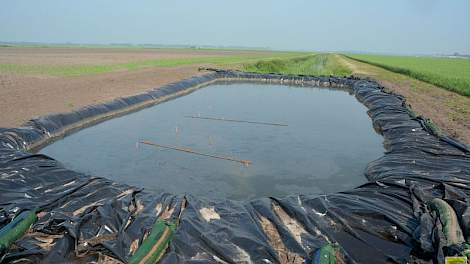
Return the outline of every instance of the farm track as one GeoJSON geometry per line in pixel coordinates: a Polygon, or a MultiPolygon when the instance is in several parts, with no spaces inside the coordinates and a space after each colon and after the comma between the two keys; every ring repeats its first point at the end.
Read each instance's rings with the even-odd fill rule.
{"type": "Polygon", "coordinates": [[[399,94],[405,97],[412,108],[416,113],[430,119],[445,133],[462,141],[467,144],[470,144],[470,98],[463,96],[428,83],[423,82],[401,74],[391,72],[382,68],[350,59],[340,55],[335,55],[335,59],[352,70],[354,75],[362,77],[372,78],[391,91],[399,94]]]}

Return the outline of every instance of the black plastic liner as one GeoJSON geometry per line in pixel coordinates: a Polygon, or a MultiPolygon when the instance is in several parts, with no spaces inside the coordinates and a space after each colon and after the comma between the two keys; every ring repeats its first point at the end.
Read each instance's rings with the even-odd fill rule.
{"type": "Polygon", "coordinates": [[[25,236],[18,240],[5,255],[4,262],[61,262],[70,261],[80,263],[97,262],[126,262],[138,247],[157,219],[177,219],[178,227],[161,263],[298,263],[311,262],[316,251],[325,244],[337,242],[347,263],[373,263],[398,262],[436,263],[443,262],[442,230],[435,215],[428,210],[427,202],[436,197],[447,201],[456,212],[466,240],[470,234],[470,148],[452,138],[436,135],[424,118],[414,116],[402,97],[386,92],[376,82],[352,78],[317,77],[246,73],[231,71],[219,71],[185,80],[144,93],[65,114],[55,114],[32,120],[19,129],[0,129],[0,229],[7,224],[21,210],[40,210],[39,219],[25,236]],[[290,196],[280,199],[270,197],[243,202],[226,200],[207,200],[196,197],[149,193],[144,190],[69,170],[48,156],[27,152],[77,129],[178,96],[218,80],[223,81],[247,80],[284,83],[308,86],[341,87],[348,89],[365,105],[377,131],[383,135],[386,152],[384,156],[368,165],[365,174],[369,182],[350,191],[322,196],[290,196]]]}

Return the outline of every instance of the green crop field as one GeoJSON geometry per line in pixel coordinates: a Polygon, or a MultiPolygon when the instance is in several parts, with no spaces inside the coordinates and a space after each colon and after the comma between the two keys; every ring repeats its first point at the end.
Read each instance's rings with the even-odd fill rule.
{"type": "Polygon", "coordinates": [[[470,59],[450,58],[424,57],[398,56],[374,55],[348,55],[348,57],[356,60],[374,65],[398,73],[404,74],[422,81],[430,83],[446,89],[466,96],[470,96],[470,59]]]}
{"type": "Polygon", "coordinates": [[[290,52],[267,52],[266,54],[248,55],[216,56],[185,58],[175,58],[157,59],[133,61],[124,63],[104,64],[83,64],[61,65],[42,65],[14,64],[0,63],[0,73],[10,73],[28,75],[68,76],[75,76],[91,74],[96,74],[124,70],[129,71],[152,67],[174,67],[183,65],[200,64],[212,64],[218,66],[255,62],[264,59],[282,59],[293,58],[301,56],[305,56],[306,53],[290,52]]]}
{"type": "Polygon", "coordinates": [[[318,54],[316,55],[311,55],[302,57],[294,58],[270,60],[264,60],[243,65],[243,70],[252,72],[265,73],[297,74],[308,75],[326,76],[330,75],[343,76],[351,74],[351,70],[339,63],[333,54],[318,54]]]}

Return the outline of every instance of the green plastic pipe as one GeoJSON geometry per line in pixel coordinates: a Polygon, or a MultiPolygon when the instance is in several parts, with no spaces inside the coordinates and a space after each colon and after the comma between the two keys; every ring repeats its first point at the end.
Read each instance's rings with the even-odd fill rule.
{"type": "Polygon", "coordinates": [[[437,212],[443,228],[443,232],[446,238],[446,242],[445,246],[460,245],[464,243],[465,241],[462,230],[459,225],[457,215],[453,209],[448,203],[443,200],[438,198],[434,198],[430,203],[430,206],[432,210],[437,212]]]}
{"type": "Polygon", "coordinates": [[[436,211],[441,222],[444,235],[446,239],[445,246],[460,246],[462,249],[459,256],[453,256],[445,258],[445,263],[467,263],[467,260],[470,259],[470,245],[465,240],[463,233],[459,224],[457,216],[454,210],[448,203],[441,199],[435,198],[430,202],[430,206],[431,210],[436,211]]]}
{"type": "Polygon", "coordinates": [[[160,259],[164,252],[167,246],[171,239],[176,228],[176,224],[168,222],[167,221],[158,219],[153,226],[151,231],[147,238],[145,239],[135,253],[129,260],[128,264],[154,264],[160,259]]]}
{"type": "MultiPolygon", "coordinates": [[[[339,246],[335,243],[329,243],[324,245],[316,252],[312,262],[312,264],[336,264],[338,263],[337,259],[339,250],[339,246]]],[[[344,262],[339,262],[342,263],[344,262]]]]}
{"type": "Polygon", "coordinates": [[[1,229],[0,230],[0,260],[3,256],[13,243],[24,235],[28,231],[32,224],[33,224],[38,220],[35,209],[32,211],[23,211],[18,215],[8,224],[1,229]]]}

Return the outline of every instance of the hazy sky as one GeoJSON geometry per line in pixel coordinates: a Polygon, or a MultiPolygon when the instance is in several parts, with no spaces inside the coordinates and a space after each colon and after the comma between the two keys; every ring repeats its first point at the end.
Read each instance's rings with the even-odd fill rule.
{"type": "Polygon", "coordinates": [[[137,1],[125,0],[81,0],[77,1],[57,0],[0,0],[0,41],[72,42],[77,43],[136,43],[214,45],[264,47],[276,49],[385,52],[390,53],[449,53],[453,52],[470,53],[470,0],[321,0],[239,0],[235,1],[221,0],[141,0],[137,1]]]}

